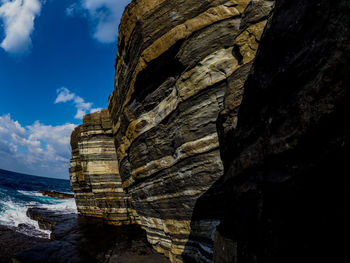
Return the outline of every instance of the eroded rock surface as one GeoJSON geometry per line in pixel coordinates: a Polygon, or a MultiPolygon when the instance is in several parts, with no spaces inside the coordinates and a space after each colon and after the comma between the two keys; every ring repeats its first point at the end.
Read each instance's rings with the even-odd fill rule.
{"type": "Polygon", "coordinates": [[[63,193],[55,191],[40,190],[39,193],[44,194],[42,195],[47,196],[60,199],[69,199],[74,198],[74,195],[72,194],[67,193],[63,193]]]}
{"type": "Polygon", "coordinates": [[[70,177],[72,189],[74,193],[78,211],[82,215],[102,218],[109,223],[117,225],[130,223],[132,218],[129,214],[127,207],[128,200],[121,186],[121,181],[118,170],[118,165],[111,127],[112,127],[111,120],[106,109],[101,111],[84,116],[83,124],[75,129],[71,136],[72,156],[70,172],[70,177]]]}
{"type": "Polygon", "coordinates": [[[198,199],[206,193],[217,200],[223,191],[208,191],[223,174],[216,124],[217,115],[226,107],[227,102],[234,100],[236,113],[227,115],[226,127],[237,122],[237,113],[242,97],[242,89],[258,47],[267,19],[275,1],[237,0],[133,0],[125,10],[119,29],[114,90],[109,99],[109,117],[106,111],[86,116],[83,124],[72,133],[72,151],[71,174],[72,188],[76,197],[79,212],[85,215],[105,218],[109,222],[115,224],[136,223],[146,230],[148,240],[156,250],[168,256],[172,262],[192,261],[199,262],[213,262],[214,233],[221,217],[212,201],[205,210],[213,210],[209,217],[194,211],[198,199]],[[234,96],[224,97],[227,90],[234,91],[234,96]]]}
{"type": "Polygon", "coordinates": [[[350,85],[350,1],[303,0],[299,1],[278,0],[272,17],[267,26],[252,70],[244,87],[244,98],[238,114],[238,123],[229,121],[231,116],[236,116],[234,95],[234,89],[226,95],[227,107],[219,119],[221,149],[226,173],[220,183],[225,190],[226,213],[216,236],[216,248],[215,262],[247,262],[251,263],[264,262],[339,262],[348,257],[346,241],[349,234],[349,214],[348,195],[349,191],[350,125],[348,114],[350,107],[349,89],[350,85]]]}
{"type": "Polygon", "coordinates": [[[220,111],[224,109],[225,101],[224,95],[227,90],[236,89],[235,100],[237,109],[241,101],[241,91],[235,88],[236,84],[242,86],[248,73],[266,23],[266,19],[273,6],[274,1],[224,0],[185,1],[181,0],[134,0],[126,9],[119,29],[118,52],[116,63],[115,88],[109,99],[109,109],[113,125],[113,132],[123,189],[130,197],[130,205],[137,215],[136,222],[146,230],[148,239],[156,250],[168,256],[172,262],[181,262],[184,258],[201,262],[212,262],[214,232],[220,218],[204,218],[194,217],[193,210],[199,197],[203,195],[220,177],[223,173],[216,127],[216,120],[220,111]]]}
{"type": "Polygon", "coordinates": [[[42,208],[32,207],[27,210],[26,214],[29,218],[38,222],[40,229],[47,230],[51,230],[52,232],[53,227],[58,223],[63,223],[63,222],[72,220],[77,218],[77,214],[73,213],[67,214],[62,214],[59,212],[56,213],[52,211],[45,208],[42,208]]]}

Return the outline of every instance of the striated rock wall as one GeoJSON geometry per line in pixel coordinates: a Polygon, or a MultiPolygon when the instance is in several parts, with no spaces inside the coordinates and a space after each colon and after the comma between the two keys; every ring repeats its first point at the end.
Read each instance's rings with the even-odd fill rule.
{"type": "Polygon", "coordinates": [[[111,127],[112,127],[110,116],[106,109],[101,111],[84,116],[83,124],[74,130],[71,137],[72,156],[70,172],[71,186],[74,193],[79,213],[83,215],[103,218],[108,223],[117,225],[130,223],[134,221],[132,213],[128,207],[128,199],[121,186],[121,180],[118,171],[118,165],[112,133],[111,127]]]}
{"type": "Polygon", "coordinates": [[[350,31],[350,1],[306,0],[295,1],[278,0],[272,17],[267,26],[252,70],[244,87],[244,98],[238,114],[238,122],[230,122],[232,115],[237,117],[234,89],[226,95],[227,107],[218,120],[222,155],[226,173],[219,184],[225,191],[226,213],[219,227],[216,236],[216,248],[215,262],[246,262],[250,263],[265,262],[273,263],[306,262],[340,262],[348,257],[347,239],[349,235],[349,212],[348,197],[350,184],[349,180],[350,142],[350,124],[348,114],[350,110],[350,31]]]}
{"type": "Polygon", "coordinates": [[[216,228],[223,215],[221,207],[225,206],[225,202],[216,203],[224,192],[220,189],[212,191],[224,171],[220,155],[219,140],[215,121],[221,111],[225,122],[222,126],[228,129],[237,123],[237,112],[242,99],[243,85],[248,75],[260,41],[261,36],[275,1],[259,0],[134,0],[126,8],[119,29],[114,90],[109,99],[108,110],[85,116],[83,124],[72,133],[71,181],[79,212],[84,215],[104,218],[106,222],[114,224],[136,223],[146,230],[147,238],[156,250],[168,256],[171,262],[213,262],[214,239],[216,228]]]}
{"type": "MultiPolygon", "coordinates": [[[[148,240],[156,250],[168,256],[172,262],[180,262],[185,259],[200,262],[212,262],[214,233],[220,218],[219,214],[205,218],[196,217],[193,212],[197,201],[223,174],[223,166],[220,158],[219,143],[216,128],[216,118],[225,105],[225,92],[243,84],[251,66],[268,16],[274,1],[238,0],[134,0],[126,9],[119,29],[118,50],[116,62],[115,88],[109,99],[109,111],[111,116],[122,187],[130,198],[130,208],[137,213],[137,223],[146,230],[148,240]]],[[[235,99],[237,108],[241,101],[242,91],[236,89],[235,99]]],[[[230,116],[228,122],[235,122],[235,116],[230,116]]]]}

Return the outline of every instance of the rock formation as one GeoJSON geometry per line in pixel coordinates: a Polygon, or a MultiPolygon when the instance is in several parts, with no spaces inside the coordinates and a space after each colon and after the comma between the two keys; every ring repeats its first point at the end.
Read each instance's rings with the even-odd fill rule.
{"type": "MultiPolygon", "coordinates": [[[[130,197],[130,206],[138,214],[137,223],[146,230],[148,239],[156,250],[168,256],[172,262],[181,262],[185,257],[200,262],[211,262],[213,251],[213,237],[219,218],[193,220],[193,210],[198,198],[206,192],[223,173],[216,127],[216,120],[219,113],[224,107],[224,94],[236,82],[243,83],[257,49],[269,13],[273,5],[273,1],[226,0],[194,1],[173,0],[143,1],[133,1],[126,9],[119,29],[118,52],[116,63],[115,88],[109,100],[109,109],[113,125],[113,132],[123,189],[130,197]]],[[[238,97],[237,104],[241,103],[238,97]]]]}
{"type": "Polygon", "coordinates": [[[225,168],[225,175],[219,183],[225,190],[226,213],[216,235],[215,262],[246,262],[250,263],[265,262],[273,263],[282,262],[340,262],[347,258],[347,238],[349,234],[349,220],[348,195],[349,191],[350,125],[348,114],[350,107],[349,89],[350,85],[350,1],[305,0],[297,1],[279,0],[262,39],[254,65],[244,86],[244,98],[238,114],[238,122],[231,119],[237,117],[234,89],[226,95],[227,104],[218,121],[222,155],[225,168]]]}
{"type": "Polygon", "coordinates": [[[146,230],[147,238],[156,250],[168,256],[171,262],[238,262],[257,263],[339,261],[346,251],[346,243],[341,243],[349,234],[347,200],[349,181],[345,175],[350,172],[347,164],[350,154],[350,124],[346,113],[350,111],[349,85],[350,23],[348,1],[306,0],[295,1],[279,0],[262,39],[262,33],[274,2],[265,0],[134,0],[125,10],[119,30],[118,49],[114,90],[110,97],[108,110],[86,116],[83,125],[77,128],[72,135],[73,158],[71,172],[72,186],[81,214],[103,218],[111,224],[137,223],[146,230]]]}
{"type": "MultiPolygon", "coordinates": [[[[38,221],[40,228],[51,230],[50,240],[41,241],[40,239],[31,237],[28,243],[36,246],[24,251],[28,244],[23,244],[19,246],[16,241],[8,240],[7,230],[4,232],[0,225],[0,234],[5,234],[5,236],[0,236],[0,243],[6,241],[16,246],[8,250],[0,248],[0,256],[4,252],[14,252],[20,248],[24,250],[19,253],[12,256],[12,260],[7,262],[22,263],[102,263],[164,263],[169,262],[167,258],[153,250],[151,246],[147,241],[145,233],[138,225],[118,226],[104,224],[102,218],[89,218],[72,214],[62,214],[56,211],[43,208],[30,208],[27,213],[32,219],[38,221]],[[34,244],[40,242],[42,243],[37,245],[34,244]]],[[[27,242],[26,239],[17,235],[19,239],[27,242]]]]}
{"type": "Polygon", "coordinates": [[[59,199],[69,199],[74,198],[74,195],[73,194],[57,192],[57,191],[40,190],[39,193],[45,196],[47,196],[59,199]]]}
{"type": "MultiPolygon", "coordinates": [[[[78,209],[82,215],[102,217],[111,223],[119,224],[135,221],[146,230],[148,239],[156,250],[169,256],[172,262],[181,262],[185,256],[198,261],[212,262],[214,234],[219,218],[193,220],[193,210],[197,200],[224,173],[219,153],[219,144],[216,129],[216,117],[224,107],[224,93],[238,83],[243,83],[255,54],[268,15],[273,5],[273,1],[223,1],[132,1],[126,9],[119,29],[118,52],[116,63],[115,89],[109,100],[109,109],[113,125],[112,129],[106,111],[86,116],[83,125],[75,130],[72,136],[72,149],[73,153],[71,173],[72,188],[76,196],[78,209]],[[115,141],[117,161],[112,140],[112,130],[115,141]]],[[[238,94],[236,106],[240,104],[242,94],[238,94]]]]}
{"type": "MultiPolygon", "coordinates": [[[[203,262],[213,262],[214,235],[221,216],[214,207],[210,207],[214,214],[206,217],[198,216],[194,211],[197,201],[223,175],[216,124],[217,115],[226,107],[227,101],[233,101],[236,112],[242,100],[242,88],[256,53],[265,24],[274,2],[265,0],[190,0],[134,0],[125,10],[119,29],[114,90],[109,99],[110,120],[106,111],[85,116],[83,125],[77,128],[72,135],[72,147],[73,153],[71,173],[72,188],[76,196],[78,210],[84,215],[106,218],[107,222],[118,224],[134,222],[146,230],[148,240],[156,250],[168,256],[172,262],[190,261],[203,262]],[[226,90],[234,97],[224,97],[226,90]]],[[[231,114],[227,126],[236,121],[236,116],[231,114]]],[[[211,197],[219,198],[221,192],[212,191],[211,197]]]]}
{"type": "Polygon", "coordinates": [[[118,171],[118,166],[111,127],[111,121],[107,109],[84,116],[83,124],[75,129],[71,136],[72,156],[70,172],[71,186],[74,193],[79,213],[86,216],[98,217],[103,218],[106,222],[117,225],[130,223],[132,219],[127,208],[128,200],[121,186],[121,180],[118,171]]]}

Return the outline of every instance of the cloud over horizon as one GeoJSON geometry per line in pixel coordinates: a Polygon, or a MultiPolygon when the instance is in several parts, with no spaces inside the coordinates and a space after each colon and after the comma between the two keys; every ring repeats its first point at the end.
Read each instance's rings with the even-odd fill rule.
{"type": "Polygon", "coordinates": [[[118,25],[120,21],[124,8],[132,0],[81,0],[80,5],[78,5],[75,3],[68,7],[67,6],[66,12],[67,16],[73,16],[77,14],[83,15],[87,17],[89,21],[92,26],[93,33],[93,37],[98,41],[102,43],[112,43],[116,41],[117,37],[118,29],[118,25]]]}
{"type": "Polygon", "coordinates": [[[49,125],[45,125],[37,121],[34,124],[23,127],[19,122],[12,119],[10,114],[0,116],[0,158],[1,168],[14,171],[49,177],[63,177],[67,178],[69,165],[69,160],[71,155],[70,140],[71,133],[77,125],[68,123],[63,125],[55,126],[49,125]]]}
{"type": "Polygon", "coordinates": [[[40,0],[0,0],[0,22],[3,22],[4,33],[4,37],[0,43],[0,47],[4,49],[6,52],[14,54],[20,54],[24,53],[29,50],[32,44],[31,35],[34,29],[34,21],[36,17],[40,15],[42,3],[40,0]]]}
{"type": "Polygon", "coordinates": [[[76,115],[73,117],[76,119],[83,119],[84,115],[95,112],[101,110],[101,108],[93,108],[93,103],[89,102],[85,102],[85,100],[79,96],[73,93],[68,89],[64,87],[62,87],[55,92],[57,92],[57,96],[54,103],[56,104],[59,103],[64,103],[72,101],[74,106],[76,107],[77,111],[76,115]]]}
{"type": "MultiPolygon", "coordinates": [[[[70,137],[72,132],[77,125],[72,123],[68,123],[56,126],[44,124],[37,120],[33,124],[25,126],[12,118],[10,114],[0,115],[0,168],[23,173],[43,176],[60,178],[64,177],[68,180],[68,170],[70,162],[71,154],[70,137]]],[[[71,102],[77,110],[75,117],[77,119],[82,119],[85,114],[101,110],[100,108],[93,108],[93,103],[87,102],[82,98],[66,88],[62,87],[56,91],[57,96],[53,104],[71,102]]]]}

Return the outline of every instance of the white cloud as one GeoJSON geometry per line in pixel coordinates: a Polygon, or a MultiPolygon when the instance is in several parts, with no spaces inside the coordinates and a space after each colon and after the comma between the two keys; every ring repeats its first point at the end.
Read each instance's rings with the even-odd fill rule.
{"type": "Polygon", "coordinates": [[[86,112],[80,109],[79,108],[75,116],[73,117],[76,119],[83,119],[83,118],[86,114],[86,112]]]}
{"type": "Polygon", "coordinates": [[[0,44],[0,47],[9,53],[18,54],[26,52],[30,48],[32,43],[31,39],[31,35],[34,29],[34,23],[35,17],[40,14],[42,4],[40,0],[0,0],[0,21],[3,20],[4,29],[4,33],[5,37],[0,44]]]}
{"type": "Polygon", "coordinates": [[[73,100],[75,96],[75,94],[72,94],[69,90],[65,88],[62,88],[57,90],[58,95],[54,103],[56,104],[61,102],[65,103],[65,102],[73,100]]]}
{"type": "Polygon", "coordinates": [[[102,110],[102,108],[94,108],[90,110],[90,114],[91,113],[97,112],[102,110]]]}
{"type": "MultiPolygon", "coordinates": [[[[69,123],[62,125],[55,126],[42,124],[38,120],[31,125],[23,126],[17,121],[13,120],[9,114],[0,116],[0,168],[26,173],[52,177],[68,177],[69,160],[71,156],[70,139],[71,134],[76,125],[69,123]]],[[[54,104],[70,102],[76,107],[77,111],[75,118],[82,119],[85,114],[95,112],[101,110],[100,108],[93,108],[93,103],[87,102],[82,98],[66,88],[63,87],[57,90],[57,95],[54,104]]]]}
{"type": "Polygon", "coordinates": [[[118,29],[118,25],[125,7],[132,0],[82,0],[79,6],[73,4],[66,9],[66,13],[68,16],[72,16],[77,13],[86,15],[91,23],[93,27],[93,37],[97,40],[102,43],[111,43],[116,41],[117,33],[118,29]]]}
{"type": "Polygon", "coordinates": [[[0,168],[39,175],[66,178],[68,174],[69,160],[71,155],[70,142],[70,136],[76,125],[70,123],[57,126],[47,125],[41,124],[38,120],[32,125],[24,127],[17,121],[14,121],[9,114],[0,116],[0,168]]]}
{"type": "Polygon", "coordinates": [[[73,93],[68,89],[64,87],[61,88],[57,90],[57,94],[58,94],[54,103],[56,104],[59,103],[63,103],[67,102],[72,101],[77,110],[77,112],[74,118],[78,119],[82,119],[86,114],[95,112],[101,110],[101,108],[92,108],[93,104],[93,103],[89,102],[85,102],[85,100],[79,96],[74,93],[73,93]]]}

